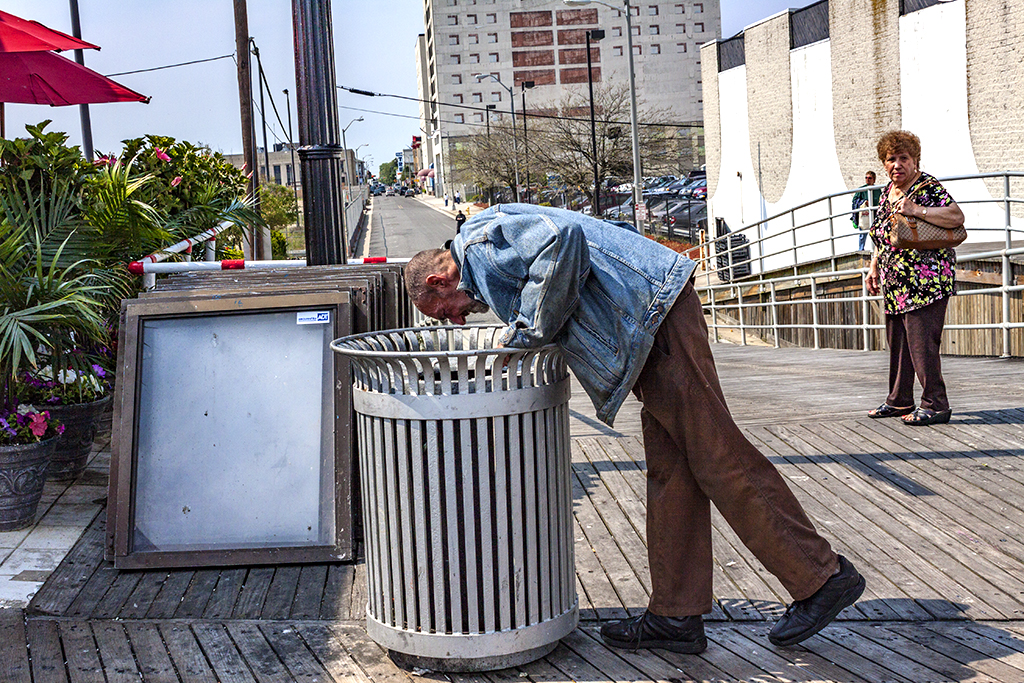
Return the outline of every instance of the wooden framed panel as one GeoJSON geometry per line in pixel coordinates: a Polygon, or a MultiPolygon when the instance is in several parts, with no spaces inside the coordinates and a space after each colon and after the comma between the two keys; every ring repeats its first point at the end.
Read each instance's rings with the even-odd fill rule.
{"type": "Polygon", "coordinates": [[[184,299],[154,298],[125,302],[122,317],[122,340],[111,486],[114,565],[120,569],[348,560],[352,557],[351,446],[334,442],[351,438],[348,367],[335,359],[328,343],[352,332],[353,308],[348,290],[297,294],[213,296],[184,299]]]}

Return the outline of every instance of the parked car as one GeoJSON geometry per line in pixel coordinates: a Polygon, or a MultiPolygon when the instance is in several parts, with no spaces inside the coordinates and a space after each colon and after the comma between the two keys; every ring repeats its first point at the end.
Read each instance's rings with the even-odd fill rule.
{"type": "Polygon", "coordinates": [[[385,191],[385,196],[396,196],[396,193],[394,188],[392,187],[388,187],[385,191]]]}
{"type": "Polygon", "coordinates": [[[413,188],[409,188],[404,191],[403,196],[408,197],[414,197],[416,194],[416,190],[413,188]]]}
{"type": "Polygon", "coordinates": [[[665,220],[666,229],[670,239],[683,239],[692,244],[696,244],[698,240],[699,224],[707,219],[707,205],[705,201],[687,200],[681,200],[675,206],[671,207],[665,220]]]}

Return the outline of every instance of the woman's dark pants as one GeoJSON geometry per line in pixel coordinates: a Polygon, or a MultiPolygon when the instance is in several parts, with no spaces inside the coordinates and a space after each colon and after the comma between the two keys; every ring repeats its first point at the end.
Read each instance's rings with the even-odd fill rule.
{"type": "Polygon", "coordinates": [[[887,405],[900,408],[914,405],[914,380],[915,374],[924,389],[919,406],[939,412],[949,409],[945,384],[941,373],[940,346],[945,314],[949,299],[945,297],[925,307],[897,315],[886,314],[886,331],[890,357],[889,383],[890,393],[886,400],[887,405]]]}

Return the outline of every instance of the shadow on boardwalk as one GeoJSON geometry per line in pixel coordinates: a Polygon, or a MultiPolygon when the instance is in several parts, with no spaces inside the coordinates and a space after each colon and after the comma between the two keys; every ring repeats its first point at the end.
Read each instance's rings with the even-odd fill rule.
{"type": "Polygon", "coordinates": [[[102,560],[103,514],[98,515],[26,609],[0,609],[0,681],[389,681],[417,679],[465,681],[657,681],[668,680],[913,681],[1024,681],[1024,362],[959,358],[943,359],[955,411],[951,424],[921,429],[863,417],[885,394],[885,354],[716,346],[715,351],[726,396],[746,433],[778,466],[818,527],[866,575],[869,585],[861,601],[815,638],[789,650],[769,645],[766,634],[788,600],[781,586],[745,549],[717,514],[713,531],[716,603],[708,622],[709,649],[700,656],[609,650],[596,635],[602,621],[642,612],[650,590],[645,547],[644,469],[636,403],[629,403],[612,429],[599,424],[580,390],[573,397],[572,460],[577,575],[582,625],[547,657],[517,669],[471,676],[402,671],[366,636],[362,619],[366,597],[363,564],[118,572],[102,560]]]}

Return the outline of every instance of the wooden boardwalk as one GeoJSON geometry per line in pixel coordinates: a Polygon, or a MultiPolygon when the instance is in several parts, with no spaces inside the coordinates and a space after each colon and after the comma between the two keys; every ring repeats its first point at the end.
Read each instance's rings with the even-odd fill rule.
{"type": "Polygon", "coordinates": [[[0,610],[0,683],[176,682],[360,681],[378,683],[418,680],[502,683],[512,681],[1024,681],[1024,361],[945,357],[944,369],[955,411],[951,424],[914,430],[894,420],[872,421],[863,415],[885,395],[886,355],[717,345],[715,351],[726,396],[749,437],[777,464],[819,528],[868,577],[865,596],[820,635],[793,649],[771,647],[765,635],[789,599],[777,581],[749,554],[718,516],[714,524],[716,605],[707,623],[710,648],[698,657],[658,651],[617,651],[602,646],[597,631],[602,621],[642,612],[650,590],[645,547],[644,469],[636,403],[629,402],[613,429],[597,423],[582,391],[573,397],[572,458],[580,627],[546,658],[520,668],[484,674],[460,675],[400,670],[366,634],[362,622],[365,586],[362,564],[118,572],[102,560],[103,512],[96,519],[25,610],[0,610]]]}

